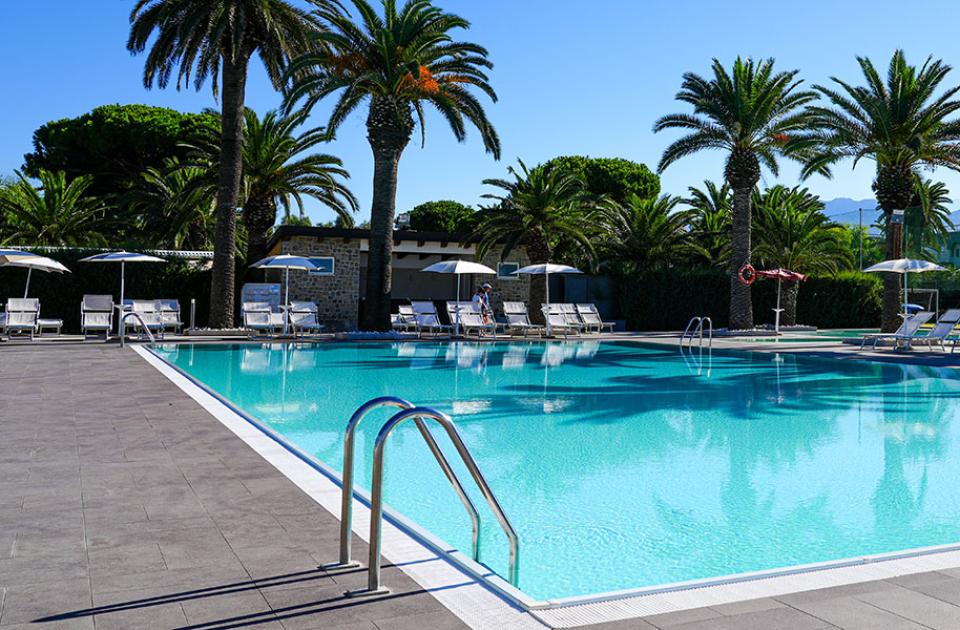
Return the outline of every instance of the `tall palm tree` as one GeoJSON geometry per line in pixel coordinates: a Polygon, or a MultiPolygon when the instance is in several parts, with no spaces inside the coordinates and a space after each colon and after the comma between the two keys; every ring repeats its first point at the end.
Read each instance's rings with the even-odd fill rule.
{"type": "MultiPolygon", "coordinates": [[[[210,77],[215,97],[220,94],[222,102],[222,131],[217,194],[217,216],[211,291],[210,326],[227,328],[232,326],[234,313],[236,216],[241,184],[244,100],[249,61],[255,55],[259,56],[272,83],[279,89],[290,58],[305,52],[310,48],[309,32],[321,26],[310,14],[283,0],[137,0],[130,17],[131,29],[127,47],[133,53],[143,52],[150,45],[144,68],[144,85],[149,88],[155,83],[165,89],[174,73],[178,89],[192,80],[197,91],[210,77]]],[[[310,0],[326,11],[336,10],[336,0],[310,0]]]]}
{"type": "MultiPolygon", "coordinates": [[[[823,205],[818,197],[810,193],[806,188],[775,186],[762,192],[755,191],[753,197],[754,219],[756,239],[755,255],[765,266],[787,269],[807,274],[812,273],[832,274],[853,265],[852,253],[847,245],[848,237],[844,227],[834,223],[822,212],[823,205]]],[[[783,288],[781,305],[784,311],[781,323],[787,325],[795,325],[799,283],[793,281],[783,288]]]]}
{"type": "MultiPolygon", "coordinates": [[[[275,111],[268,111],[262,119],[252,109],[247,109],[244,118],[244,137],[242,149],[243,177],[241,201],[243,208],[241,216],[247,232],[246,260],[249,264],[266,256],[266,245],[270,231],[276,223],[278,210],[282,208],[286,217],[295,206],[300,215],[304,215],[304,197],[310,197],[331,209],[346,221],[352,221],[352,213],[358,209],[358,201],[341,180],[350,177],[339,158],[328,154],[307,152],[331,138],[320,127],[297,132],[307,117],[306,112],[283,115],[275,111]]],[[[206,135],[193,142],[194,156],[199,162],[215,165],[219,157],[219,138],[214,135],[206,135]]]]}
{"type": "MultiPolygon", "coordinates": [[[[852,158],[854,168],[864,157],[877,163],[873,187],[878,203],[888,219],[895,210],[914,206],[916,173],[920,167],[943,167],[960,171],[960,121],[954,116],[960,108],[960,101],[955,98],[960,87],[951,87],[937,94],[951,67],[929,56],[920,68],[908,64],[902,50],[897,50],[891,58],[886,78],[882,78],[869,58],[857,57],[866,85],[855,86],[834,77],[836,87],[814,86],[830,102],[830,106],[812,106],[809,110],[818,131],[796,141],[817,152],[802,172],[804,176],[814,172],[827,173],[829,168],[843,159],[852,158]]],[[[900,295],[899,276],[885,273],[882,324],[883,331],[892,331],[899,325],[900,295]]],[[[898,258],[901,254],[901,225],[887,220],[886,258],[898,258]]]]}
{"type": "Polygon", "coordinates": [[[497,100],[485,71],[492,67],[486,49],[476,44],[453,39],[453,32],[470,27],[469,21],[434,6],[429,0],[410,0],[399,7],[395,0],[382,0],[382,17],[367,0],[351,0],[359,18],[356,22],[338,12],[320,10],[316,14],[328,29],[315,35],[318,49],[292,62],[289,71],[292,80],[286,101],[288,110],[302,100],[307,111],[324,97],[339,93],[326,126],[330,133],[335,133],[349,114],[367,102],[367,137],[374,155],[374,173],[370,237],[363,327],[375,330],[388,330],[392,281],[391,266],[398,169],[399,160],[418,122],[425,142],[424,116],[426,104],[436,109],[447,122],[458,140],[464,141],[467,122],[478,129],[486,150],[499,159],[500,141],[472,87],[497,100]]]}
{"type": "MultiPolygon", "coordinates": [[[[560,243],[569,248],[576,248],[592,259],[595,254],[588,227],[595,222],[597,211],[608,202],[587,191],[583,179],[558,166],[548,165],[531,169],[518,159],[519,168],[507,167],[512,179],[487,179],[482,183],[501,189],[502,192],[484,194],[483,198],[495,201],[492,206],[481,208],[474,237],[479,237],[478,254],[482,259],[494,246],[503,245],[501,257],[507,256],[522,242],[532,263],[537,264],[552,262],[560,243]]],[[[539,304],[545,301],[545,281],[532,281],[530,293],[530,304],[539,304]]],[[[539,308],[533,308],[531,313],[534,318],[542,320],[539,308]]]]}
{"type": "Polygon", "coordinates": [[[35,187],[20,171],[16,172],[17,182],[0,190],[0,214],[6,215],[11,231],[4,241],[8,244],[59,246],[87,246],[103,244],[107,240],[99,230],[105,227],[102,223],[106,208],[99,198],[84,195],[93,182],[92,175],[77,176],[68,182],[64,171],[51,172],[41,169],[38,174],[41,187],[35,187]]]}
{"type": "Polygon", "coordinates": [[[668,266],[677,261],[689,251],[691,233],[687,229],[690,213],[686,211],[675,211],[680,202],[681,198],[664,195],[657,198],[641,198],[634,195],[627,199],[625,203],[611,206],[600,213],[607,237],[602,241],[602,255],[607,266],[632,271],[645,267],[668,266]]]}
{"type": "Polygon", "coordinates": [[[655,132],[671,129],[684,129],[690,132],[667,147],[658,166],[661,172],[680,158],[706,150],[721,150],[728,153],[724,173],[725,179],[733,191],[733,214],[730,265],[730,329],[746,329],[754,327],[750,288],[738,281],[737,272],[751,258],[751,194],[760,177],[762,165],[778,175],[778,156],[799,158],[790,141],[793,134],[809,130],[809,118],[804,107],[816,98],[816,93],[798,90],[801,83],[796,77],[798,71],[774,72],[773,59],[758,62],[737,58],[730,73],[714,58],[712,67],[713,77],[707,79],[692,73],[686,73],[676,99],[693,106],[693,114],[675,114],[662,117],[654,125],[655,132]]]}
{"type": "Polygon", "coordinates": [[[215,188],[205,185],[209,172],[202,167],[185,165],[176,158],[167,159],[162,168],[148,167],[141,177],[141,183],[127,195],[132,212],[136,215],[143,234],[148,235],[150,245],[163,248],[202,250],[209,249],[213,242],[216,218],[215,188]]]}
{"type": "Polygon", "coordinates": [[[703,189],[692,187],[688,187],[689,197],[682,202],[689,207],[690,246],[694,256],[709,265],[721,266],[728,263],[730,252],[730,234],[732,219],[732,193],[729,186],[725,181],[719,188],[713,181],[705,180],[703,189]]]}

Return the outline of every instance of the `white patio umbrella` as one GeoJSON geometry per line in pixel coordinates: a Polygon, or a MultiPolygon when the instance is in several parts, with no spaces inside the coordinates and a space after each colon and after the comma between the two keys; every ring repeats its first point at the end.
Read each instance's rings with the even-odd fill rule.
{"type": "Polygon", "coordinates": [[[28,297],[30,281],[33,269],[36,269],[41,271],[61,273],[70,271],[67,267],[53,259],[30,252],[8,249],[0,249],[0,267],[5,266],[12,266],[16,267],[27,268],[28,270],[24,293],[24,298],[28,297]]]}
{"type": "Polygon", "coordinates": [[[117,327],[119,333],[122,318],[124,297],[125,293],[125,265],[128,263],[145,263],[149,262],[158,263],[166,263],[164,259],[141,253],[122,251],[117,252],[109,252],[98,254],[81,259],[80,262],[111,263],[120,263],[121,267],[120,302],[120,307],[121,316],[118,318],[117,327]]]}
{"type": "Polygon", "coordinates": [[[289,315],[289,273],[290,269],[309,270],[319,269],[309,258],[286,254],[267,257],[256,262],[251,265],[252,268],[271,269],[283,269],[285,273],[284,321],[283,334],[287,334],[289,315]]]}
{"type": "MultiPolygon", "coordinates": [[[[496,271],[484,265],[474,262],[457,259],[435,263],[424,268],[420,271],[426,272],[437,273],[456,274],[457,278],[457,302],[460,303],[460,276],[463,274],[474,274],[495,275],[496,271]]],[[[455,335],[459,335],[459,309],[457,309],[455,320],[455,335]]]]}
{"type": "Polygon", "coordinates": [[[866,272],[879,272],[898,273],[903,275],[904,293],[904,310],[906,315],[907,290],[908,286],[908,273],[919,273],[933,271],[945,271],[944,267],[928,261],[902,258],[883,261],[864,270],[866,272]]]}
{"type": "MultiPolygon", "coordinates": [[[[572,266],[548,263],[525,266],[513,272],[514,274],[541,275],[545,276],[546,293],[545,294],[547,309],[549,313],[550,298],[549,291],[549,274],[580,274],[584,272],[572,266]]],[[[550,321],[549,317],[545,313],[546,325],[546,333],[549,337],[551,333],[550,321]]]]}

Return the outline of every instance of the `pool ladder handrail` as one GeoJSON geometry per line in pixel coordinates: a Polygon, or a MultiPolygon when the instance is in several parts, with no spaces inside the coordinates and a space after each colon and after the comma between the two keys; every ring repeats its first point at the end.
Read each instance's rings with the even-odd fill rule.
{"type": "Polygon", "coordinates": [[[412,418],[419,431],[471,518],[473,559],[479,562],[480,549],[479,542],[480,515],[424,421],[433,420],[442,426],[507,536],[510,545],[509,580],[514,586],[518,582],[519,543],[517,534],[492,490],[487,483],[449,416],[431,408],[415,406],[404,399],[389,396],[372,399],[356,410],[347,425],[344,440],[344,464],[341,497],[340,552],[339,563],[324,568],[342,568],[360,566],[351,560],[352,513],[355,431],[363,417],[373,409],[384,406],[396,407],[401,410],[384,423],[379,432],[374,446],[373,478],[371,490],[371,513],[368,568],[368,589],[350,592],[351,595],[377,594],[387,592],[380,583],[381,568],[382,502],[383,465],[386,441],[396,426],[412,418]]]}
{"type": "Polygon", "coordinates": [[[141,331],[145,332],[150,341],[151,346],[156,344],[156,339],[154,335],[147,325],[140,313],[133,310],[122,315],[118,326],[120,335],[120,346],[121,348],[125,347],[126,329],[125,323],[127,318],[134,317],[140,322],[141,331]]]}
{"type": "Polygon", "coordinates": [[[692,346],[694,338],[699,337],[699,346],[703,347],[704,329],[704,324],[708,324],[708,345],[712,348],[713,325],[711,317],[703,316],[694,316],[688,323],[681,336],[680,345],[683,346],[684,340],[689,339],[688,346],[692,346]],[[691,327],[695,325],[691,332],[691,327]]]}

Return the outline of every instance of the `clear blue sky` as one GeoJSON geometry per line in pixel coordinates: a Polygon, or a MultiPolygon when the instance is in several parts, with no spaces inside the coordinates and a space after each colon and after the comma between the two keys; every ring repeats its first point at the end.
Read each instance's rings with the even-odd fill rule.
{"type": "MultiPolygon", "coordinates": [[[[729,64],[736,55],[775,58],[779,69],[799,69],[807,83],[825,82],[832,75],[859,82],[855,55],[867,55],[884,68],[895,47],[904,47],[911,62],[920,63],[930,53],[960,67],[960,40],[948,32],[958,13],[954,2],[915,2],[909,6],[888,0],[867,3],[811,0],[802,4],[749,0],[738,3],[692,0],[653,2],[624,0],[437,0],[438,4],[471,20],[474,26],[464,37],[487,46],[496,65],[491,80],[501,99],[488,110],[503,140],[503,156],[499,164],[484,152],[474,132],[463,145],[456,142],[440,117],[430,116],[426,148],[413,141],[401,160],[398,211],[429,199],[450,198],[475,205],[484,191],[481,179],[500,175],[519,157],[531,165],[562,153],[625,157],[655,166],[663,149],[675,136],[650,132],[657,116],[686,109],[673,99],[685,71],[707,73],[712,56],[729,64]]],[[[143,57],[131,57],[125,49],[131,0],[36,0],[5,2],[0,31],[0,52],[5,86],[0,123],[0,173],[9,174],[22,164],[22,155],[31,149],[31,131],[48,120],[82,114],[101,103],[145,103],[192,111],[216,105],[209,91],[144,90],[141,79],[143,57]]],[[[362,202],[360,221],[369,215],[372,160],[365,136],[364,115],[357,114],[344,125],[329,150],[342,158],[352,175],[351,186],[362,202]]],[[[691,157],[669,168],[662,178],[664,192],[680,194],[705,179],[721,179],[722,158],[717,154],[691,157]]],[[[808,186],[823,197],[869,198],[872,164],[865,162],[853,172],[848,163],[837,169],[834,180],[810,179],[808,186]]],[[[256,61],[248,87],[247,104],[262,113],[280,103],[256,61]]],[[[786,165],[778,182],[796,184],[796,167],[786,165]]],[[[960,177],[945,173],[941,175],[960,200],[960,177]]],[[[314,221],[332,218],[328,211],[313,208],[314,221]]],[[[324,107],[312,120],[322,125],[324,107]]],[[[960,84],[960,68],[949,77],[960,84]]],[[[766,173],[766,184],[776,182],[766,173]]]]}

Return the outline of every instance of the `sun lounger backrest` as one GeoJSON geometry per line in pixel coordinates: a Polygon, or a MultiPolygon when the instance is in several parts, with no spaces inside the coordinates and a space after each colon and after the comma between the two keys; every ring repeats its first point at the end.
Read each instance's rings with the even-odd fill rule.
{"type": "Polygon", "coordinates": [[[460,325],[468,328],[475,327],[488,327],[488,325],[484,323],[480,314],[475,312],[465,311],[461,311],[460,316],[460,325]]]}
{"type": "Polygon", "coordinates": [[[83,312],[112,312],[114,304],[112,295],[83,295],[81,306],[83,312]]]}
{"type": "Polygon", "coordinates": [[[508,325],[515,325],[526,326],[530,325],[529,318],[525,313],[521,314],[517,313],[505,313],[505,317],[508,325]]]}
{"type": "Polygon", "coordinates": [[[243,304],[241,310],[244,326],[249,327],[267,328],[272,326],[271,314],[272,310],[270,304],[265,302],[248,302],[243,304]]]}
{"type": "Polygon", "coordinates": [[[6,310],[8,313],[19,312],[23,313],[30,312],[38,313],[40,309],[39,299],[35,298],[8,298],[6,305],[6,310]]]}
{"type": "Polygon", "coordinates": [[[436,315],[436,308],[432,301],[411,301],[411,307],[416,314],[431,314],[436,315]]]}
{"type": "Polygon", "coordinates": [[[291,313],[317,313],[317,306],[314,302],[308,301],[291,301],[290,306],[291,313]]]}
{"type": "Polygon", "coordinates": [[[131,300],[131,309],[133,312],[144,313],[159,313],[162,309],[159,300],[131,300]]]}
{"type": "Polygon", "coordinates": [[[905,331],[905,335],[910,336],[915,335],[922,325],[928,322],[934,315],[931,311],[920,311],[905,321],[903,327],[905,331]]]}
{"type": "Polygon", "coordinates": [[[503,311],[505,315],[520,315],[527,316],[528,314],[526,306],[523,302],[503,302],[503,311]]]}
{"type": "Polygon", "coordinates": [[[403,317],[412,316],[415,314],[412,306],[408,305],[398,305],[398,314],[403,317]]]}
{"type": "Polygon", "coordinates": [[[938,322],[947,323],[960,323],[960,309],[949,309],[939,318],[938,322]]]}
{"type": "Polygon", "coordinates": [[[436,313],[418,313],[415,315],[416,325],[422,328],[440,328],[441,324],[436,313]]]}
{"type": "Polygon", "coordinates": [[[180,305],[178,299],[162,299],[158,300],[160,308],[162,312],[171,312],[179,314],[181,311],[180,305]]]}

